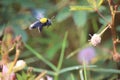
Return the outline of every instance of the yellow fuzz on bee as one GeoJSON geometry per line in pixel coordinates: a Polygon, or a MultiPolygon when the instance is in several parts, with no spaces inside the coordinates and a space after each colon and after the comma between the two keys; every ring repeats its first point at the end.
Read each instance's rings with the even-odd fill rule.
{"type": "Polygon", "coordinates": [[[47,18],[41,18],[40,21],[42,23],[46,23],[47,22],[47,18]]]}

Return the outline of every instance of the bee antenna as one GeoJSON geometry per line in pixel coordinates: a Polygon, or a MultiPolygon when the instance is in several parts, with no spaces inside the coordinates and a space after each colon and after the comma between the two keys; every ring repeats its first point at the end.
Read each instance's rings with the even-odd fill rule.
{"type": "Polygon", "coordinates": [[[55,19],[55,16],[53,16],[52,15],[51,20],[55,19]]]}

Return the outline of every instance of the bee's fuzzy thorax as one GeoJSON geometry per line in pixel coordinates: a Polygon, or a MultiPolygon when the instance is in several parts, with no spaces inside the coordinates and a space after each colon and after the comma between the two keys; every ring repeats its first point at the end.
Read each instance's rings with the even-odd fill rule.
{"type": "Polygon", "coordinates": [[[42,23],[46,23],[48,19],[46,18],[41,18],[40,21],[42,23]]]}

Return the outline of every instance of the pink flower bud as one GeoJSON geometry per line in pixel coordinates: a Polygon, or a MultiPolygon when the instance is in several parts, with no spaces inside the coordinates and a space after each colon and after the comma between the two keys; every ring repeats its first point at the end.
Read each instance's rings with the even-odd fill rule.
{"type": "Polygon", "coordinates": [[[93,46],[95,46],[101,42],[101,38],[99,34],[94,34],[91,38],[91,40],[90,41],[93,46]]]}

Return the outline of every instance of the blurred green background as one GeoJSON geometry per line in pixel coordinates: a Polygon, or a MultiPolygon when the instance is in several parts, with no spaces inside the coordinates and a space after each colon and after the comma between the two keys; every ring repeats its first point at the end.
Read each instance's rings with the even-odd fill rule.
{"type": "MultiPolygon", "coordinates": [[[[86,10],[72,11],[70,10],[70,6],[78,5],[85,6],[83,5],[88,6],[89,3],[85,0],[0,0],[0,35],[2,35],[2,33],[5,27],[12,27],[15,33],[15,35],[22,35],[23,41],[31,46],[32,48],[33,49],[39,53],[44,56],[44,58],[50,61],[55,65],[57,65],[60,56],[63,39],[66,31],[68,32],[67,40],[64,58],[62,68],[64,68],[77,65],[81,65],[78,60],[77,57],[77,53],[84,48],[86,48],[86,46],[91,37],[90,38],[89,34],[93,35],[94,33],[98,33],[104,28],[107,23],[93,10],[90,11],[86,10]],[[39,32],[37,29],[29,30],[29,26],[34,22],[36,21],[35,17],[31,14],[31,9],[45,12],[44,16],[45,15],[48,18],[55,16],[55,19],[52,20],[52,24],[49,28],[45,27],[44,27],[42,32],[39,32]],[[73,52],[77,51],[74,55],[67,59],[67,56],[73,52]]],[[[116,67],[116,63],[112,61],[112,57],[110,54],[110,52],[112,48],[112,43],[111,36],[107,36],[110,34],[110,30],[107,30],[103,36],[102,37],[102,42],[96,47],[94,47],[96,51],[96,56],[92,64],[97,65],[97,68],[88,70],[88,80],[114,80],[116,77],[116,73],[120,73],[115,71],[115,73],[111,71],[110,73],[108,69],[106,68],[115,69],[116,67]],[[105,72],[106,69],[106,74],[105,72]]],[[[20,56],[20,59],[24,59],[27,63],[29,67],[30,66],[38,68],[42,68],[46,69],[51,70],[45,63],[40,60],[34,55],[33,55],[31,51],[29,51],[25,46],[20,56]]],[[[107,1],[104,1],[100,6],[98,10],[105,16],[108,21],[110,21],[110,14],[108,5],[107,1]]],[[[73,71],[67,72],[60,75],[60,79],[58,80],[72,80],[68,78],[70,77],[69,76],[72,72],[75,77],[75,80],[79,80],[79,70],[75,70],[73,71]]],[[[117,30],[119,33],[120,29],[119,27],[118,27],[117,26],[117,30]]]]}

